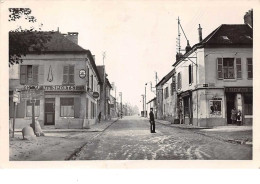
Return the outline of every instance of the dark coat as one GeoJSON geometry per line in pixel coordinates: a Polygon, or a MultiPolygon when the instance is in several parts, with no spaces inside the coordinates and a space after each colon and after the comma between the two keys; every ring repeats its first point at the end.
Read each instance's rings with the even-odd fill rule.
{"type": "Polygon", "coordinates": [[[154,115],[152,111],[149,113],[150,119],[150,121],[154,121],[154,115]]]}

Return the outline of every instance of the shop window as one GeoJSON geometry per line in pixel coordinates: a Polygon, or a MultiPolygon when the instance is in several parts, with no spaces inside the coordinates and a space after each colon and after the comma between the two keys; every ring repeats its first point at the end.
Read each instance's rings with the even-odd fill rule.
{"type": "Polygon", "coordinates": [[[20,84],[38,84],[38,70],[39,66],[37,65],[21,65],[20,68],[20,84]]]}
{"type": "Polygon", "coordinates": [[[244,114],[247,115],[252,115],[253,113],[253,94],[246,94],[248,93],[244,94],[244,114]]]}
{"type": "MultiPolygon", "coordinates": [[[[32,117],[32,107],[33,105],[31,101],[29,100],[27,100],[26,105],[26,116],[28,117],[32,117]]],[[[34,114],[35,112],[35,117],[39,117],[40,113],[40,100],[36,100],[35,103],[34,114]]]]}
{"type": "Polygon", "coordinates": [[[61,98],[60,101],[60,111],[61,117],[74,117],[74,98],[61,98]]]}
{"type": "Polygon", "coordinates": [[[237,77],[238,79],[242,79],[242,69],[241,62],[241,58],[236,58],[236,65],[237,77]]]}
{"type": "Polygon", "coordinates": [[[63,67],[63,84],[72,84],[76,83],[74,81],[74,65],[66,65],[64,66],[63,67]]]}
{"type": "Polygon", "coordinates": [[[188,69],[189,75],[189,84],[192,84],[193,82],[193,69],[192,65],[189,65],[188,69]]]}
{"type": "Polygon", "coordinates": [[[179,91],[182,87],[182,81],[181,76],[181,72],[179,72],[177,78],[178,84],[177,84],[179,91]]]}
{"type": "Polygon", "coordinates": [[[247,65],[248,79],[252,79],[253,77],[253,65],[252,58],[247,58],[247,65]]]}

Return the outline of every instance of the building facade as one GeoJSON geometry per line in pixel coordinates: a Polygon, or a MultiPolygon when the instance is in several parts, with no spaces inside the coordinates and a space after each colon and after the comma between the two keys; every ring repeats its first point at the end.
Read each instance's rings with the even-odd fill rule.
{"type": "Polygon", "coordinates": [[[14,118],[14,104],[12,100],[14,91],[16,90],[20,91],[21,97],[21,101],[17,104],[16,123],[16,128],[22,128],[32,123],[32,112],[33,102],[35,107],[34,109],[35,115],[42,127],[49,126],[53,126],[56,128],[84,128],[96,122],[97,116],[97,98],[94,99],[93,92],[98,92],[100,79],[91,52],[80,47],[77,43],[77,34],[75,33],[65,36],[58,32],[47,32],[51,38],[46,45],[46,49],[41,52],[41,54],[35,54],[33,51],[25,56],[22,63],[11,66],[9,73],[9,109],[10,119],[14,118]],[[69,39],[72,35],[73,40],[69,39]]]}
{"type": "Polygon", "coordinates": [[[253,110],[253,60],[252,55],[253,39],[252,28],[246,24],[239,24],[237,25],[221,25],[209,35],[189,50],[173,65],[176,71],[177,106],[177,111],[181,122],[198,126],[207,127],[226,125],[231,123],[231,111],[233,108],[242,112],[242,122],[247,125],[252,124],[253,110]]]}

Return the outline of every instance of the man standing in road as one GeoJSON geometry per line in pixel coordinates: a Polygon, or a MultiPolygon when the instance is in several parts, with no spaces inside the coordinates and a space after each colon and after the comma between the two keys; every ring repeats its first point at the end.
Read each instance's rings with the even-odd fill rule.
{"type": "Polygon", "coordinates": [[[154,119],[153,108],[150,108],[150,114],[149,112],[150,120],[150,127],[151,133],[156,133],[155,130],[155,123],[154,119]]]}

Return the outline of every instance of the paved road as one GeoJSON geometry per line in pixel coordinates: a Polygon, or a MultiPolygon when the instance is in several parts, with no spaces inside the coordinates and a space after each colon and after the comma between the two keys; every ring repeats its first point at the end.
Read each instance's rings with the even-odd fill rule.
{"type": "Polygon", "coordinates": [[[234,144],[218,140],[198,134],[196,132],[189,130],[170,127],[157,123],[156,128],[156,133],[152,135],[149,131],[149,122],[142,118],[136,116],[134,117],[125,117],[113,124],[101,134],[87,143],[77,155],[71,158],[77,160],[248,160],[252,159],[252,147],[247,145],[242,145],[234,144]]]}

